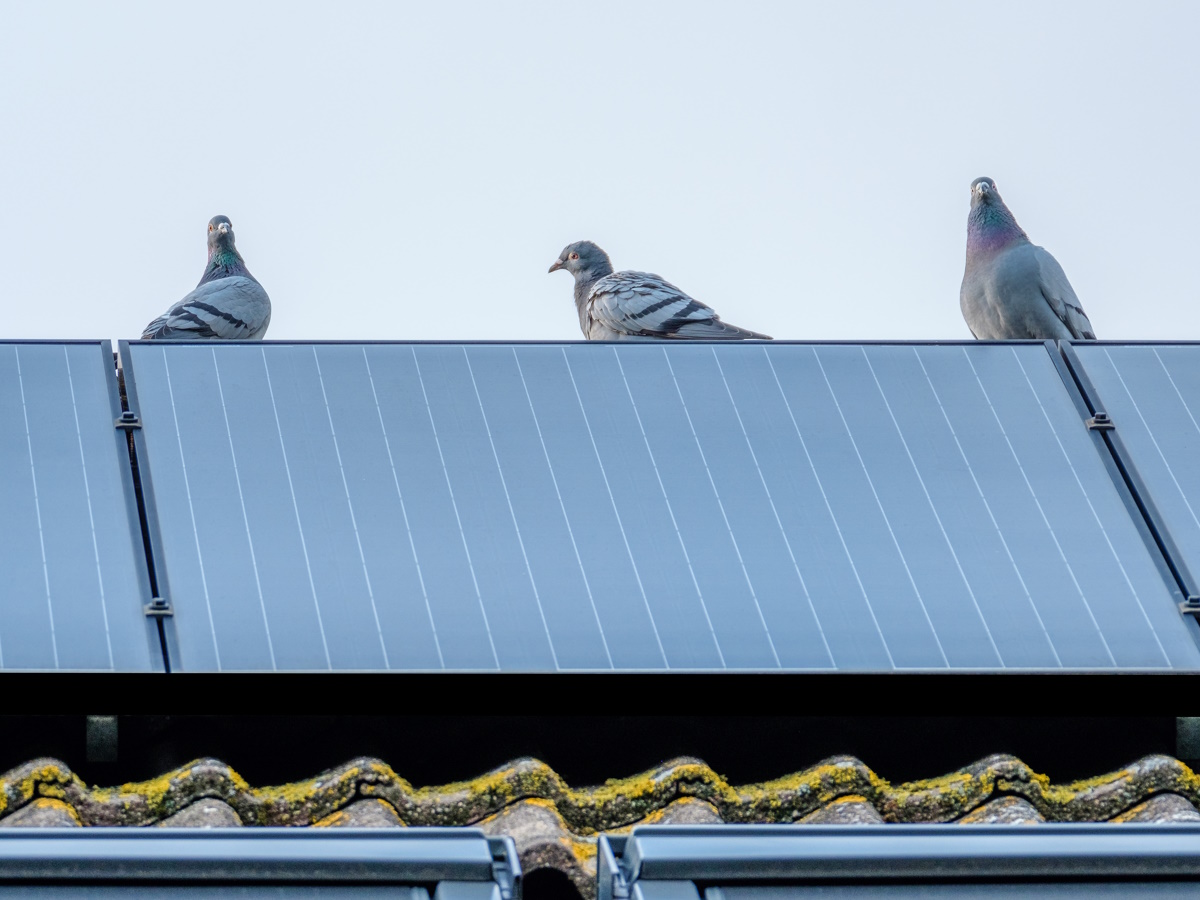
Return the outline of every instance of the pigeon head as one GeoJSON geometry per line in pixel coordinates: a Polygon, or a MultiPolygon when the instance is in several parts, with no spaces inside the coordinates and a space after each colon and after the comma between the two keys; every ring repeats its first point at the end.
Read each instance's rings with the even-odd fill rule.
{"type": "Polygon", "coordinates": [[[211,254],[217,247],[233,249],[235,241],[231,220],[226,216],[217,214],[208,222],[208,244],[211,254]]]}
{"type": "Polygon", "coordinates": [[[577,282],[581,280],[590,281],[612,273],[613,269],[608,255],[596,244],[590,241],[580,241],[568,245],[563,249],[558,258],[547,271],[552,272],[563,269],[569,272],[575,277],[577,282]]]}
{"type": "Polygon", "coordinates": [[[243,275],[251,277],[240,254],[235,245],[235,238],[230,219],[223,215],[217,215],[208,222],[208,262],[200,284],[222,277],[233,275],[243,275]]]}
{"type": "Polygon", "coordinates": [[[971,204],[973,208],[981,204],[1003,203],[992,179],[987,177],[981,177],[974,180],[971,185],[971,204]]]}
{"type": "Polygon", "coordinates": [[[975,250],[989,251],[999,249],[1015,242],[1029,240],[1018,224],[999,193],[993,180],[988,177],[980,177],[971,182],[971,204],[968,219],[968,252],[975,250]]]}

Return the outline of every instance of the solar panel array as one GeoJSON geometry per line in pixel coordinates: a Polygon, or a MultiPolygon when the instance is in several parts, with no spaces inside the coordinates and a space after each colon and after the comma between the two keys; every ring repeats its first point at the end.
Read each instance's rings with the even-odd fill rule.
{"type": "MultiPolygon", "coordinates": [[[[1095,402],[1115,423],[1130,461],[1146,485],[1159,515],[1192,577],[1200,572],[1200,345],[1117,345],[1080,343],[1073,348],[1095,392],[1095,402]]],[[[1192,582],[1190,589],[1195,592],[1200,586],[1192,582]]]]}
{"type": "Polygon", "coordinates": [[[174,604],[172,669],[831,670],[1200,667],[1200,651],[1122,490],[1047,347],[1039,344],[905,345],[811,345],[773,344],[122,344],[131,405],[144,421],[138,447],[152,518],[160,589],[174,604]]]}
{"type": "Polygon", "coordinates": [[[0,669],[84,669],[140,671],[164,667],[156,627],[143,616],[143,605],[149,600],[148,574],[124,434],[113,427],[121,408],[109,341],[64,343],[0,342],[0,472],[0,669]]]}

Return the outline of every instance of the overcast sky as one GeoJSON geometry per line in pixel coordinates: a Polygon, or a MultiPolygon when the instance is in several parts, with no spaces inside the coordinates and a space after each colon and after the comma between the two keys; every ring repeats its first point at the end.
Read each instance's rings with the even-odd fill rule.
{"type": "Polygon", "coordinates": [[[1200,4],[1159,2],[651,3],[626,3],[0,3],[0,229],[6,260],[3,338],[129,338],[193,287],[203,271],[207,219],[230,215],[246,262],[273,298],[273,339],[580,339],[569,274],[545,272],[565,243],[589,237],[610,252],[616,267],[656,271],[738,325],[790,339],[969,338],[958,308],[970,180],[991,175],[1025,230],[1061,261],[1101,338],[1200,339],[1197,190],[1200,4]]]}

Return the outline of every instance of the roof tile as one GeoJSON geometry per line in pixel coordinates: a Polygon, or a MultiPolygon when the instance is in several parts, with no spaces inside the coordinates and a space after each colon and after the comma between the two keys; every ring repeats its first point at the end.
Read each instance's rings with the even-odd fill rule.
{"type": "Polygon", "coordinates": [[[194,827],[203,828],[226,827],[237,827],[243,824],[236,811],[226,802],[213,798],[207,798],[195,802],[156,823],[157,827],[194,827]]]}
{"type": "Polygon", "coordinates": [[[1030,824],[1044,822],[1044,817],[1025,799],[1018,797],[1003,797],[984,804],[957,820],[961,824],[1030,824]]]}
{"type": "Polygon", "coordinates": [[[848,825],[883,824],[883,819],[873,805],[862,796],[850,795],[835,800],[801,818],[797,824],[848,825]]]}
{"type": "Polygon", "coordinates": [[[391,805],[379,799],[356,800],[347,806],[313,823],[314,827],[401,827],[405,825],[391,805]]]}
{"type": "Polygon", "coordinates": [[[416,789],[379,759],[359,758],[302,782],[255,788],[220,760],[202,759],[148,781],[111,788],[88,787],[65,764],[53,759],[35,759],[0,776],[0,826],[149,825],[204,827],[236,825],[398,827],[409,825],[476,825],[488,833],[512,835],[526,872],[549,867],[563,872],[587,899],[594,889],[597,832],[626,831],[638,824],[703,824],[729,822],[824,824],[881,824],[891,822],[958,822],[964,824],[1010,824],[1049,821],[1183,822],[1200,820],[1200,778],[1180,760],[1150,755],[1116,772],[1068,784],[1055,784],[1014,757],[997,754],[938,778],[892,785],[854,757],[834,757],[791,775],[760,784],[734,786],[697,758],[680,758],[635,776],[610,780],[597,787],[572,788],[544,762],[521,758],[472,780],[416,789]]]}
{"type": "Polygon", "coordinates": [[[1190,802],[1182,796],[1172,793],[1158,794],[1144,802],[1137,805],[1114,817],[1111,822],[1144,822],[1159,823],[1200,821],[1200,811],[1190,802]]]}
{"type": "Polygon", "coordinates": [[[79,817],[71,806],[59,800],[48,798],[38,798],[0,820],[0,827],[79,827],[81,823],[79,817]]]}

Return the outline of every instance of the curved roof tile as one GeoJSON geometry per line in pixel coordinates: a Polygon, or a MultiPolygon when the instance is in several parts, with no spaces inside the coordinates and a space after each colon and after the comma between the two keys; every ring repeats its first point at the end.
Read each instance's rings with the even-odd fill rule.
{"type": "Polygon", "coordinates": [[[255,788],[219,759],[200,759],[151,780],[108,788],[90,787],[58,759],[35,759],[0,776],[0,826],[151,825],[210,827],[217,825],[402,827],[406,825],[477,826],[492,834],[512,834],[527,872],[549,867],[564,872],[586,898],[594,890],[596,837],[599,831],[623,831],[640,824],[731,823],[865,824],[902,822],[1023,823],[1043,821],[1200,821],[1200,777],[1185,764],[1168,756],[1147,756],[1118,771],[1069,784],[1054,784],[1015,757],[997,754],[938,778],[892,785],[854,757],[834,757],[791,775],[760,784],[733,785],[697,758],[675,759],[642,773],[591,787],[572,788],[550,767],[536,759],[518,759],[469,781],[416,789],[381,760],[361,757],[302,782],[255,788]]]}

